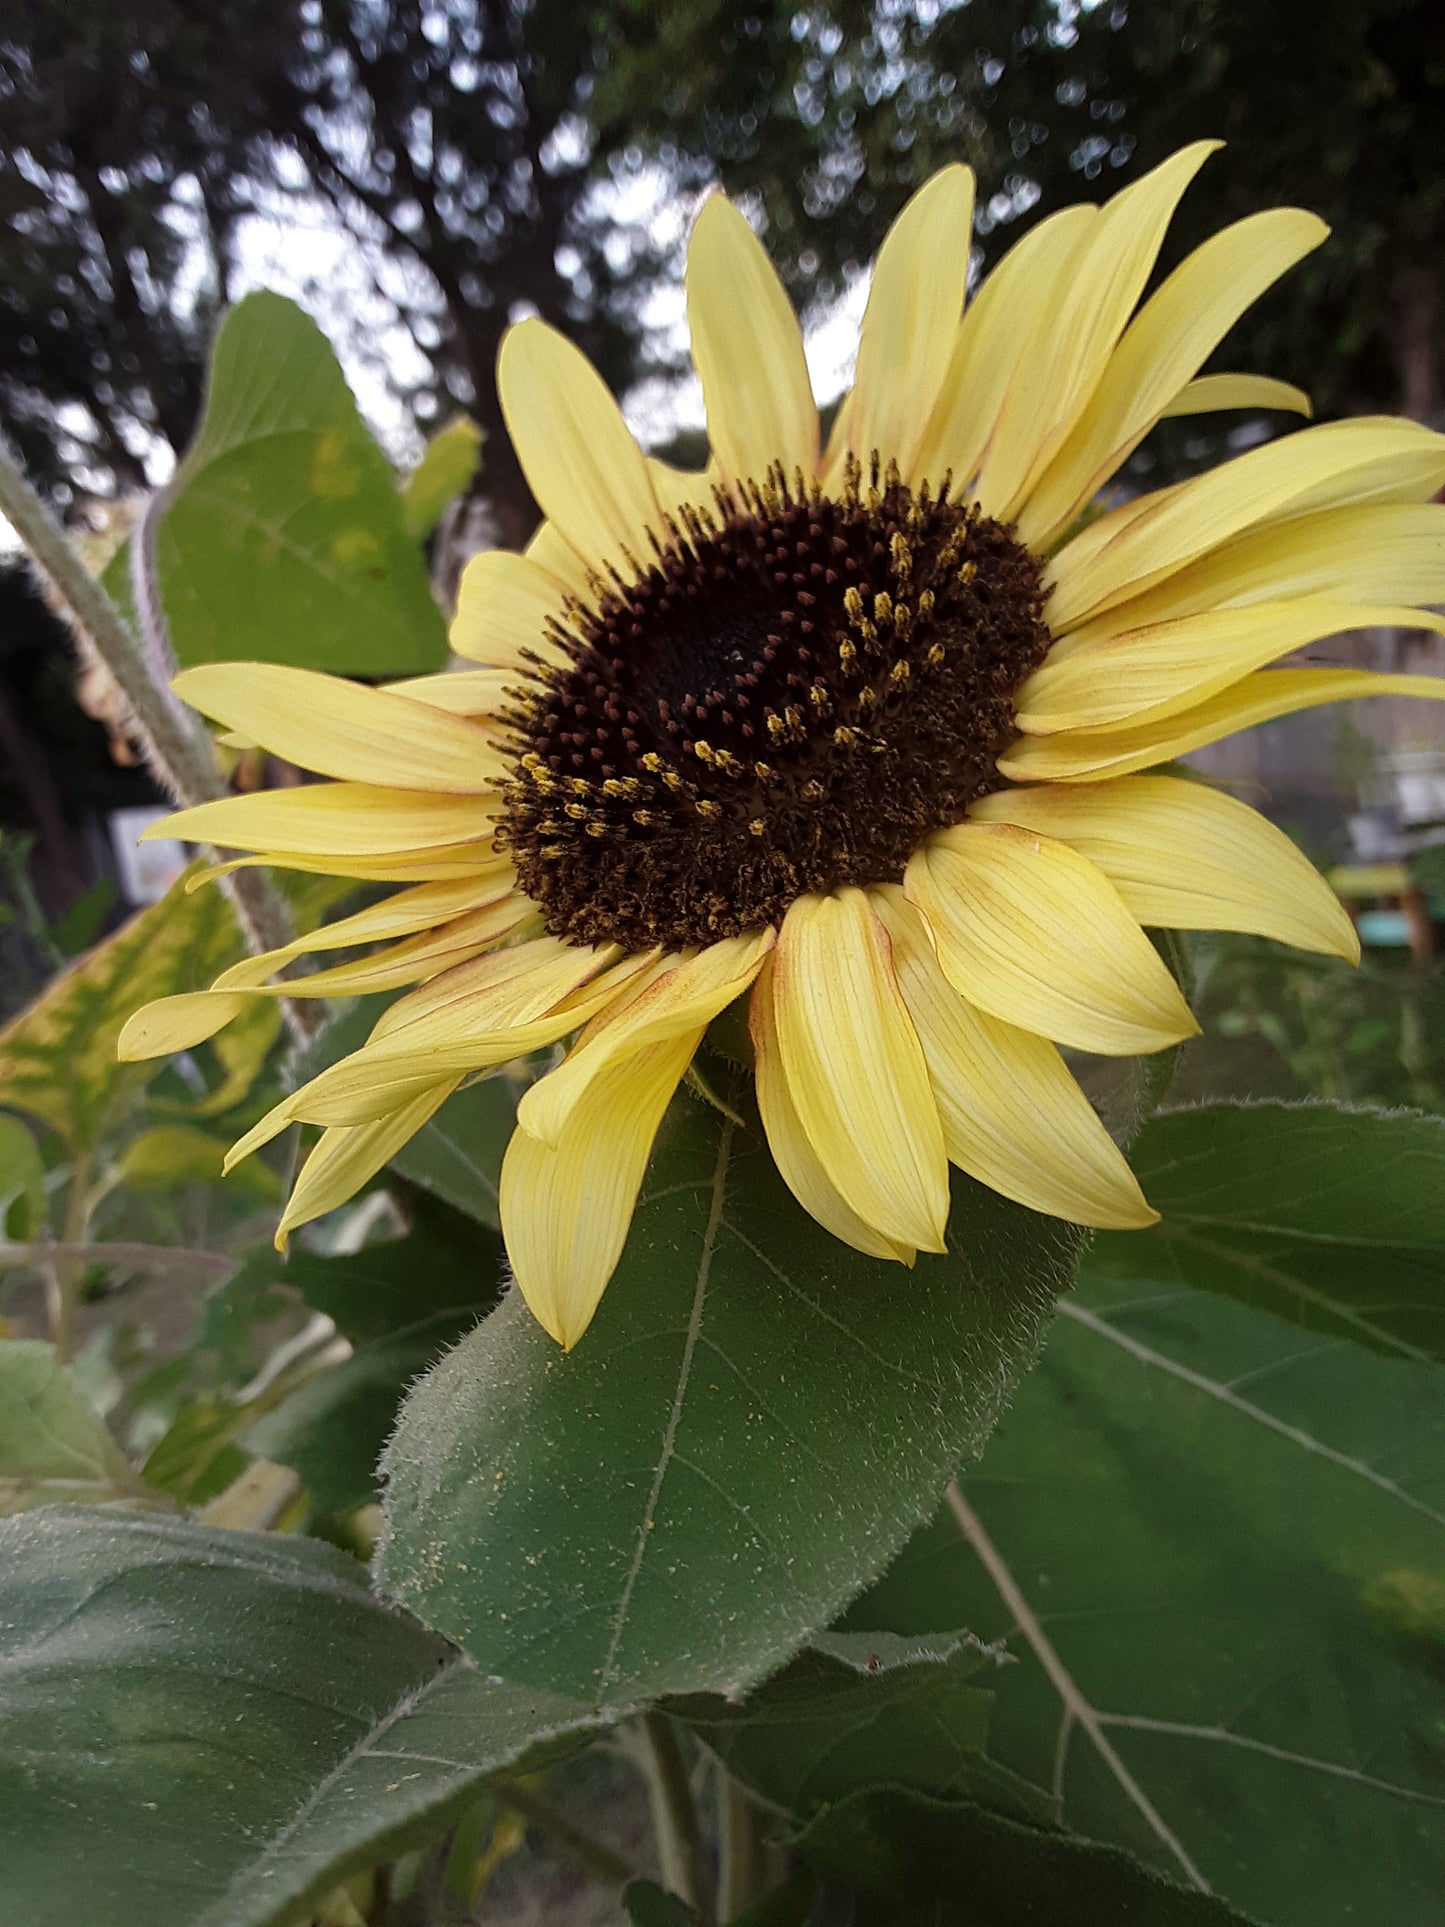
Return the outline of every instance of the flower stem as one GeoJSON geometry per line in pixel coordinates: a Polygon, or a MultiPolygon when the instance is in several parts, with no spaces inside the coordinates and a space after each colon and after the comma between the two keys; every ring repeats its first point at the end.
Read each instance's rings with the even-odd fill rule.
{"type": "MultiPolygon", "coordinates": [[[[149,769],[177,803],[189,805],[217,799],[226,793],[203,730],[190,728],[184,712],[154,680],[145,649],[106,590],[72,547],[62,528],[26,478],[7,439],[0,434],[0,511],[10,522],[78,627],[88,637],[129,701],[149,769]]],[[[254,952],[282,947],[294,934],[288,910],[267,877],[247,868],[225,879],[229,897],[254,952]]],[[[325,1023],[325,1013],[303,1002],[288,999],[284,1007],[292,1030],[304,1042],[325,1023]]],[[[153,660],[160,666],[170,655],[156,596],[144,595],[153,660]]],[[[133,539],[139,541],[153,526],[149,511],[133,539]]],[[[144,573],[144,561],[137,566],[137,579],[144,573]]]]}
{"type": "Polygon", "coordinates": [[[643,1713],[638,1723],[643,1744],[642,1759],[649,1786],[654,1827],[663,1882],[696,1912],[702,1927],[716,1927],[708,1858],[686,1764],[673,1722],[667,1715],[654,1711],[643,1713]]]}
{"type": "MultiPolygon", "coordinates": [[[[73,1349],[73,1318],[75,1289],[83,1267],[72,1257],[56,1257],[52,1251],[44,1265],[47,1309],[52,1339],[58,1363],[69,1362],[73,1349]]],[[[90,1181],[93,1158],[88,1150],[78,1154],[72,1167],[67,1194],[60,1248],[72,1250],[83,1245],[90,1214],[90,1181]]]]}
{"type": "Polygon", "coordinates": [[[763,1832],[764,1813],[757,1803],[735,1778],[719,1766],[717,1775],[720,1848],[719,1918],[722,1923],[732,1922],[747,1912],[761,1897],[768,1887],[768,1846],[763,1832]]]}
{"type": "Polygon", "coordinates": [[[498,1798],[520,1815],[526,1822],[561,1845],[596,1879],[604,1883],[621,1886],[635,1877],[637,1871],[603,1842],[576,1825],[551,1805],[529,1789],[516,1783],[506,1782],[496,1788],[498,1798]]]}

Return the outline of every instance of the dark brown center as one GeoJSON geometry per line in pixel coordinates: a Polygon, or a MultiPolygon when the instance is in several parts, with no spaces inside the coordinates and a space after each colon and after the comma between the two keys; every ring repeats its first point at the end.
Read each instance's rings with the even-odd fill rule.
{"type": "Polygon", "coordinates": [[[1005,527],[976,512],[890,479],[871,487],[853,471],[840,500],[786,486],[779,474],[741,497],[719,495],[715,515],[689,514],[637,580],[600,587],[593,607],[570,610],[566,667],[542,671],[511,716],[519,745],[501,829],[524,887],[558,937],[639,947],[703,944],[774,921],[804,892],[897,879],[927,834],[961,820],[970,801],[999,785],[995,758],[1013,734],[1014,694],[1049,648],[1039,564],[1005,527]]]}

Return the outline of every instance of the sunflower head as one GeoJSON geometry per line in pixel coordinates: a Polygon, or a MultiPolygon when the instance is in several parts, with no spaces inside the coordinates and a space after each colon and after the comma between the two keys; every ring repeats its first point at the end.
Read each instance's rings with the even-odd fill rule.
{"type": "Polygon", "coordinates": [[[121,1049],[138,1056],[199,1042],[258,997],[399,991],[363,1047],[287,1098],[235,1148],[242,1156],[297,1119],[323,1127],[283,1216],[279,1237],[348,1198],[465,1081],[569,1039],[566,1056],[525,1091],[500,1181],[503,1226],[520,1289],[563,1345],[582,1335],[618,1259],[660,1118],[715,1017],[746,999],[761,1123],[783,1177],[807,1211],[853,1247],[906,1265],[946,1244],[950,1164],[1030,1208],[1095,1226],[1141,1226],[1154,1215],[1058,1048],[1119,1056],[1169,1047],[1196,1027],[1146,928],[1238,929],[1353,958],[1350,919],[1292,843],[1244,804],[1158,767],[1232,730],[1317,703],[1376,693],[1445,694],[1445,681],[1268,665],[1338,630],[1389,623],[1445,628],[1427,606],[1445,599],[1445,440],[1413,424],[1367,419],[1311,428],[1079,524],[1080,515],[1161,416],[1230,407],[1309,409],[1300,390],[1254,376],[1197,373],[1244,307],[1325,236],[1314,216],[1283,208],[1225,228],[1144,298],[1173,209],[1212,145],[1186,149],[1105,204],[1063,209],[1032,228],[967,301],[972,176],[946,168],[908,203],[877,257],[852,385],[823,446],[796,316],[759,240],[721,195],[703,205],[689,249],[687,304],[712,453],[705,472],[680,473],[644,456],[596,372],[559,333],[532,319],[503,342],[498,386],[517,453],[546,519],[524,555],[488,552],[467,567],[452,641],[474,667],[374,691],[297,671],[234,663],[187,672],[176,686],[197,708],[333,782],[199,806],[164,827],[268,862],[399,886],[380,902],[133,1019],[121,1049]],[[301,955],[354,947],[362,954],[283,983],[275,974],[301,955]]]}

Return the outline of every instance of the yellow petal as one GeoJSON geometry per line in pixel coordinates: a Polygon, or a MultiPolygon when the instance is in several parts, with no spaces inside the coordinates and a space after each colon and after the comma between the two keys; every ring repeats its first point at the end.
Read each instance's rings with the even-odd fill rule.
{"type": "Polygon", "coordinates": [[[1025,734],[1044,735],[1154,720],[1191,708],[1261,667],[1319,639],[1356,629],[1402,626],[1445,631],[1445,618],[1424,612],[1311,598],[1212,611],[1134,630],[1051,656],[1019,690],[1017,725],[1025,734]]]}
{"type": "Polygon", "coordinates": [[[925,920],[894,885],[870,893],[890,935],[899,984],[921,1042],[938,1105],[949,1159],[984,1184],[1029,1208],[1097,1228],[1135,1228],[1157,1220],[1128,1165],[1051,1043],[972,1008],[957,992],[940,969],[925,920]]]}
{"type": "Polygon", "coordinates": [[[366,943],[390,941],[422,931],[429,931],[468,911],[508,896],[513,886],[504,873],[496,878],[479,878],[471,875],[424,885],[398,893],[351,916],[339,919],[276,949],[247,958],[218,977],[213,988],[248,987],[265,979],[299,956],[366,943]]]}
{"type": "Polygon", "coordinates": [[[858,1215],[895,1244],[932,1251],[942,1251],[949,1203],[947,1160],[922,1051],[894,979],[887,937],[863,892],[850,886],[830,896],[804,895],[788,909],[775,952],[774,1005],[784,1072],[799,1122],[831,1182],[858,1215]]]}
{"type": "Polygon", "coordinates": [[[1131,323],[1104,372],[1090,402],[1018,517],[1020,538],[1038,551],[1051,542],[1126,459],[1244,311],[1278,278],[1327,237],[1328,229],[1314,215],[1295,209],[1276,209],[1253,215],[1211,237],[1171,274],[1131,323]]]}
{"type": "Polygon", "coordinates": [[[501,807],[495,796],[441,796],[380,788],[357,782],[338,782],[224,798],[184,809],[156,823],[143,836],[162,836],[235,848],[315,857],[328,872],[331,858],[378,857],[419,851],[489,835],[501,807]]]}
{"type": "Polygon", "coordinates": [[[499,747],[472,724],[406,698],[339,678],[289,666],[243,662],[212,663],[183,671],[172,682],[177,694],[199,711],[246,733],[253,742],[303,768],[322,774],[411,790],[469,793],[492,787],[507,765],[499,747]]]}
{"type": "Polygon", "coordinates": [[[518,1106],[518,1122],[531,1136],[556,1147],[574,1108],[590,1085],[621,1056],[706,1024],[750,987],[775,939],[771,928],[715,942],[690,957],[663,957],[625,1002],[606,1008],[594,1018],[562,1064],[529,1088],[518,1106]]]}
{"type": "Polygon", "coordinates": [[[974,491],[985,512],[1004,522],[1014,519],[1029,490],[1092,395],[1149,277],[1170,219],[1189,182],[1220,142],[1199,141],[1181,150],[1113,197],[1086,231],[1067,278],[1043,312],[1043,325],[1029,342],[1020,379],[1012,383],[974,491]]]}
{"type": "Polygon", "coordinates": [[[657,503],[642,454],[607,387],[585,356],[561,334],[536,318],[512,326],[502,342],[497,369],[498,390],[508,430],[530,487],[545,514],[583,561],[600,570],[650,556],[649,532],[658,520],[657,503]]]}
{"type": "Polygon", "coordinates": [[[192,872],[187,883],[188,893],[238,869],[268,867],[301,873],[329,875],[361,881],[405,883],[437,881],[464,876],[500,876],[511,872],[509,860],[499,854],[489,837],[483,841],[429,847],[413,852],[363,857],[327,853],[312,855],[302,852],[268,851],[205,866],[192,872]]]}
{"type": "Polygon", "coordinates": [[[1292,384],[1269,377],[1245,373],[1221,373],[1196,379],[1187,383],[1161,412],[1161,420],[1233,409],[1260,409],[1293,412],[1309,418],[1313,413],[1311,400],[1306,391],[1292,384]]]}
{"type": "Polygon", "coordinates": [[[1017,381],[1027,382],[1035,376],[1028,350],[1050,315],[1098,213],[1095,207],[1078,204],[1046,217],[1013,245],[985,279],[956,331],[946,372],[911,463],[911,480],[939,484],[951,473],[956,492],[972,481],[997,429],[1000,415],[1017,381]]]}
{"type": "Polygon", "coordinates": [[[1057,633],[1145,589],[1255,525],[1352,503],[1417,500],[1430,497],[1445,481],[1445,438],[1413,422],[1383,418],[1363,418],[1317,425],[1252,450],[1185,483],[1131,503],[1089,525],[1060,552],[1051,566],[1050,623],[1057,633]]]}
{"type": "Polygon", "coordinates": [[[948,367],[963,307],[972,235],[974,180],[970,169],[955,164],[940,171],[913,195],[893,224],[879,251],[863,321],[847,426],[848,446],[866,467],[875,451],[885,466],[894,459],[906,475],[948,367]]]}
{"type": "Polygon", "coordinates": [[[551,638],[551,625],[564,620],[569,585],[528,557],[499,549],[480,552],[469,560],[461,574],[449,642],[456,654],[494,669],[515,671],[525,665],[525,651],[560,664],[565,655],[551,638]]]}
{"type": "Polygon", "coordinates": [[[146,1004],[126,1021],[117,1041],[117,1057],[124,1062],[143,1060],[187,1050],[209,1039],[250,1006],[253,999],[244,993],[208,990],[174,995],[146,1004]]]}
{"type": "Polygon", "coordinates": [[[1242,802],[1200,784],[1166,776],[1135,775],[1098,784],[1007,789],[982,799],[970,811],[971,821],[1013,824],[1065,842],[1103,871],[1139,923],[1157,927],[1244,931],[1357,963],[1360,945],[1351,920],[1329,886],[1287,836],[1242,802]]]}
{"type": "Polygon", "coordinates": [[[807,1212],[836,1238],[870,1256],[894,1260],[911,1267],[917,1255],[913,1247],[890,1240],[858,1216],[830,1179],[800,1122],[783,1067],[773,1004],[773,962],[765,958],[750,1001],[750,1029],[756,1061],[756,1091],[760,1115],[775,1163],[785,1183],[807,1212]]]}
{"type": "Polygon", "coordinates": [[[772,464],[779,463],[790,480],[796,470],[811,482],[817,468],[819,431],[800,329],[792,304],[769,257],[742,214],[720,193],[705,202],[694,227],[687,256],[686,297],[693,358],[702,383],[710,444],[726,481],[763,480],[772,464]]]}
{"type": "Polygon", "coordinates": [[[903,887],[930,925],[943,971],[960,995],[994,1017],[1064,1044],[1106,1055],[1125,1055],[1165,1048],[1198,1030],[1175,982],[1114,888],[1098,869],[1063,843],[1006,825],[968,823],[940,833],[925,843],[909,864],[903,887]]]}
{"type": "Polygon", "coordinates": [[[395,1111],[366,1125],[325,1131],[302,1168],[277,1229],[275,1243],[283,1251],[291,1231],[337,1208],[355,1194],[435,1113],[461,1080],[454,1077],[434,1084],[395,1111]]]}
{"type": "Polygon", "coordinates": [[[1061,655],[1132,628],[1218,609],[1286,598],[1320,596],[1392,605],[1427,605],[1445,602],[1445,504],[1373,504],[1326,510],[1252,532],[1229,543],[1145,593],[1058,637],[1052,653],[1061,655]]]}
{"type": "Polygon", "coordinates": [[[580,946],[545,934],[459,968],[391,1006],[378,1020],[373,1039],[394,1038],[415,1049],[454,1042],[471,1030],[489,1033],[505,1025],[540,1017],[618,961],[616,946],[580,946]]]}
{"type": "Polygon", "coordinates": [[[676,522],[684,509],[693,509],[709,514],[715,511],[715,491],[721,479],[717,465],[711,462],[703,470],[693,471],[679,469],[652,457],[647,457],[647,466],[663,521],[658,530],[659,540],[664,543],[672,537],[668,521],[676,522]]]}
{"type": "Polygon", "coordinates": [[[261,958],[233,968],[222,988],[243,984],[259,994],[276,997],[330,997],[372,994],[436,978],[512,935],[533,914],[526,901],[510,893],[501,900],[381,950],[365,958],[274,984],[264,983],[261,958]]]}
{"type": "Polygon", "coordinates": [[[582,603],[590,603],[593,597],[597,578],[594,568],[582,559],[552,522],[543,520],[522,551],[525,559],[537,565],[563,585],[567,593],[582,603]]]}
{"type": "Polygon", "coordinates": [[[481,723],[512,703],[527,689],[527,677],[516,670],[488,668],[471,671],[449,671],[394,683],[386,686],[389,693],[407,696],[411,700],[458,715],[475,718],[481,723]]]}
{"type": "Polygon", "coordinates": [[[554,1149],[516,1129],[501,1168],[500,1209],[507,1252],[521,1292],[540,1325],[567,1350],[584,1334],[622,1252],[658,1125],[703,1033],[700,1026],[613,1062],[580,1096],[554,1149]]]}
{"type": "Polygon", "coordinates": [[[1399,695],[1445,701],[1445,679],[1345,669],[1284,669],[1259,671],[1195,707],[1154,722],[1045,737],[1019,737],[997,761],[1000,773],[1017,782],[1097,781],[1101,776],[1119,776],[1167,762],[1241,730],[1313,707],[1374,696],[1399,695]]]}

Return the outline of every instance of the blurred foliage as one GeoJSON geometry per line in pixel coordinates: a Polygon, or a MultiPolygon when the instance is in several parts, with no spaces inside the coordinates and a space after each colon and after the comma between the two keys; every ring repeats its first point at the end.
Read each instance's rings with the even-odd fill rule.
{"type": "MultiPolygon", "coordinates": [[[[1417,415],[1437,410],[1445,186],[1438,132],[1445,98],[1445,20],[1430,0],[1166,0],[1081,7],[1075,0],[825,0],[803,9],[719,0],[444,0],[231,1],[198,11],[171,0],[58,0],[43,8],[0,0],[0,197],[8,220],[0,257],[0,406],[34,468],[60,487],[71,468],[84,489],[136,483],[155,447],[182,448],[197,419],[203,343],[236,276],[247,221],[328,223],[354,235],[372,272],[370,338],[400,329],[407,354],[378,352],[376,370],[424,423],[462,403],[491,439],[487,487],[509,542],[526,534],[530,503],[501,429],[491,369],[508,318],[532,309],[569,329],[617,386],[668,362],[665,342],[642,343],[649,295],[676,267],[672,237],[648,212],[715,179],[756,202],[800,305],[826,300],[873,251],[908,191],[944,160],[970,158],[981,175],[977,242],[985,261],[1062,199],[1123,184],[1187,138],[1224,135],[1230,144],[1188,203],[1171,246],[1176,254],[1221,221],[1282,200],[1317,207],[1336,235],[1239,329],[1230,358],[1308,384],[1325,413],[1402,404],[1417,415]]],[[[317,284],[329,309],[357,298],[317,284]]],[[[1178,453],[1200,435],[1177,429],[1178,453]]]]}

